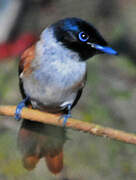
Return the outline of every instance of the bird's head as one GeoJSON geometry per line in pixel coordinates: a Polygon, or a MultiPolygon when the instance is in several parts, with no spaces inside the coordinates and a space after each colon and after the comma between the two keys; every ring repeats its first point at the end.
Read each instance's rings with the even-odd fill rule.
{"type": "Polygon", "coordinates": [[[89,23],[88,23],[85,21],[78,18],[68,18],[61,20],[50,26],[53,29],[54,35],[57,41],[57,42],[61,42],[66,48],[68,48],[73,51],[78,53],[80,57],[84,60],[86,60],[96,54],[103,53],[105,53],[113,55],[117,55],[117,52],[108,46],[107,43],[97,30],[89,23]]]}

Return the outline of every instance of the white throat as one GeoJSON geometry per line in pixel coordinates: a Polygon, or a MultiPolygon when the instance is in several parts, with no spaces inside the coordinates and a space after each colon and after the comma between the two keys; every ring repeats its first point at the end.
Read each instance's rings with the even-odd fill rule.
{"type": "Polygon", "coordinates": [[[51,28],[47,28],[42,32],[40,41],[37,44],[36,48],[39,49],[36,51],[41,53],[37,55],[44,54],[44,58],[46,54],[46,56],[50,56],[50,58],[52,58],[53,62],[56,58],[56,57],[60,59],[56,59],[63,62],[64,60],[66,63],[67,59],[69,61],[73,60],[72,61],[78,62],[76,61],[80,62],[79,61],[81,62],[81,59],[77,52],[75,52],[63,46],[61,42],[57,42],[56,37],[55,39],[53,31],[51,28]]]}

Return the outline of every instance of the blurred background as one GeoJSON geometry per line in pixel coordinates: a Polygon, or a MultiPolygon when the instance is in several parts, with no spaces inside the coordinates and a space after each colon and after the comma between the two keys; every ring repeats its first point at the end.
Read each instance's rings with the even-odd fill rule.
{"type": "MultiPolygon", "coordinates": [[[[82,18],[92,23],[103,35],[110,45],[118,51],[120,55],[119,57],[105,55],[97,56],[88,61],[88,82],[81,99],[76,107],[73,111],[73,117],[86,121],[101,124],[101,125],[136,133],[136,49],[136,0],[112,0],[108,1],[100,0],[66,0],[2,0],[0,2],[0,104],[7,105],[15,105],[21,101],[18,85],[18,63],[20,54],[29,46],[37,40],[40,33],[46,26],[61,18],[74,16],[82,18]]],[[[34,171],[29,172],[24,169],[21,162],[21,156],[17,148],[16,140],[20,122],[16,122],[13,118],[5,117],[0,116],[0,180],[26,180],[30,179],[37,180],[54,180],[58,179],[63,180],[116,180],[136,180],[136,146],[123,143],[100,137],[96,137],[89,134],[70,130],[66,130],[68,139],[64,146],[64,162],[65,166],[61,175],[54,177],[47,169],[42,159],[34,171]]]]}

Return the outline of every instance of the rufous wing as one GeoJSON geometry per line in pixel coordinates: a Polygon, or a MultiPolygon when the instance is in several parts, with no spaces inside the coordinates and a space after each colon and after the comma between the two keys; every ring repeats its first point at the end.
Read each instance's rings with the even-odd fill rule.
{"type": "Polygon", "coordinates": [[[19,65],[19,73],[20,77],[22,75],[29,75],[32,71],[31,65],[30,67],[32,61],[34,60],[35,56],[35,45],[32,45],[32,46],[25,50],[21,57],[19,65]]]}

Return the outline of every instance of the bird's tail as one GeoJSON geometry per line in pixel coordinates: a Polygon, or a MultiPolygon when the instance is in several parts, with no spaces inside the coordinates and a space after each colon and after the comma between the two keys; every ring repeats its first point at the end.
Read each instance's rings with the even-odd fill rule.
{"type": "Polygon", "coordinates": [[[23,160],[23,166],[28,170],[32,170],[34,169],[41,158],[44,158],[46,162],[48,168],[53,174],[57,174],[58,173],[62,170],[63,166],[63,146],[66,138],[65,136],[65,132],[64,128],[52,126],[53,125],[46,125],[41,123],[33,122],[32,122],[28,120],[23,120],[23,122],[19,132],[18,139],[18,145],[23,157],[22,162],[23,160]]]}
{"type": "Polygon", "coordinates": [[[45,156],[45,158],[47,165],[48,168],[53,174],[57,174],[62,170],[63,166],[63,150],[61,149],[56,153],[54,154],[50,154],[50,153],[45,156]]]}

